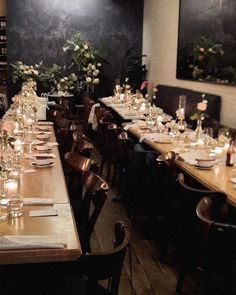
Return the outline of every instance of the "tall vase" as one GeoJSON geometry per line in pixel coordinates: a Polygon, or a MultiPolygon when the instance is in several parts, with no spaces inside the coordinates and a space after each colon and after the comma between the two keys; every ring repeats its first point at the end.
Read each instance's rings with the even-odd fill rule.
{"type": "Polygon", "coordinates": [[[197,126],[195,130],[195,139],[198,140],[201,138],[202,134],[202,120],[197,120],[197,126]]]}

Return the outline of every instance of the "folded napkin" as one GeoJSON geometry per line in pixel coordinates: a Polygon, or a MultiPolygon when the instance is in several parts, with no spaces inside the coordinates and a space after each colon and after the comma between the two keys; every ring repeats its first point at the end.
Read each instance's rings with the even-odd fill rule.
{"type": "Polygon", "coordinates": [[[209,159],[210,157],[208,153],[206,151],[202,150],[191,150],[191,151],[183,153],[180,153],[179,156],[182,159],[187,163],[191,165],[195,165],[197,164],[196,159],[209,159]]]}
{"type": "Polygon", "coordinates": [[[124,126],[124,130],[128,130],[130,128],[144,127],[146,126],[146,122],[142,120],[137,120],[135,121],[130,124],[128,124],[124,126]]]}
{"type": "Polygon", "coordinates": [[[0,237],[0,249],[2,250],[15,249],[28,249],[55,248],[62,249],[66,247],[66,244],[58,237],[53,236],[31,235],[6,235],[0,237]]]}
{"type": "Polygon", "coordinates": [[[96,131],[98,126],[97,117],[95,113],[95,111],[96,107],[100,107],[100,105],[101,104],[97,103],[93,105],[90,112],[88,120],[88,123],[92,124],[92,129],[96,131]]]}
{"type": "Polygon", "coordinates": [[[45,153],[39,152],[41,153],[37,152],[33,152],[35,153],[25,154],[25,158],[27,159],[38,158],[38,159],[43,158],[56,158],[56,156],[52,153],[45,153]]]}
{"type": "Polygon", "coordinates": [[[47,142],[47,145],[50,147],[57,146],[60,145],[56,142],[47,142]]]}
{"type": "Polygon", "coordinates": [[[23,198],[23,202],[24,206],[27,205],[53,205],[53,200],[49,198],[41,198],[33,197],[31,198],[23,198]]]}
{"type": "Polygon", "coordinates": [[[44,210],[32,210],[29,212],[29,216],[32,217],[39,217],[54,216],[58,216],[58,211],[54,209],[47,210],[43,209],[44,210]]]}
{"type": "Polygon", "coordinates": [[[170,135],[166,134],[158,133],[147,133],[140,137],[139,143],[140,142],[141,142],[145,139],[146,139],[160,143],[171,143],[172,139],[173,139],[170,135]]]}

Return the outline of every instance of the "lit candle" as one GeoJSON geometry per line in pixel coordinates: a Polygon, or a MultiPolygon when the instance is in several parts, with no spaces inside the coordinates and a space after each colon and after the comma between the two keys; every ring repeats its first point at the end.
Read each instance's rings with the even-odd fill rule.
{"type": "Polygon", "coordinates": [[[10,179],[6,181],[7,196],[8,195],[13,195],[17,194],[18,190],[18,180],[16,179],[10,179]]]}

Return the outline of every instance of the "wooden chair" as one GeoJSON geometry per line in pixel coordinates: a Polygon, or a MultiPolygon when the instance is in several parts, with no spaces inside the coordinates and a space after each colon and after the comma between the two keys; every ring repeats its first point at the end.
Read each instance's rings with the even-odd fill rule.
{"type": "Polygon", "coordinates": [[[213,295],[236,294],[235,274],[236,260],[236,221],[235,210],[233,210],[227,202],[227,196],[211,195],[213,196],[202,198],[198,204],[196,209],[196,213],[203,226],[202,236],[205,243],[203,261],[203,284],[204,294],[213,295]]]}
{"type": "Polygon", "coordinates": [[[114,231],[115,236],[114,245],[114,249],[110,251],[106,252],[98,253],[86,253],[82,255],[76,264],[76,266],[70,269],[74,271],[75,275],[78,274],[87,278],[87,293],[85,294],[92,295],[101,294],[114,295],[118,295],[120,279],[125,256],[126,250],[129,244],[130,234],[128,229],[121,220],[115,224],[114,231]],[[103,287],[99,284],[99,280],[107,280],[107,286],[103,287]]]}
{"type": "Polygon", "coordinates": [[[178,278],[177,282],[176,291],[180,293],[181,292],[185,276],[187,270],[189,265],[197,267],[198,262],[195,262],[202,259],[202,249],[203,245],[202,240],[199,234],[199,229],[200,225],[196,213],[196,208],[199,201],[205,196],[217,195],[219,199],[220,198],[225,199],[225,194],[220,192],[214,192],[202,189],[198,189],[191,187],[185,183],[185,179],[184,174],[180,173],[178,177],[177,187],[176,188],[177,192],[170,204],[169,219],[167,219],[166,230],[166,241],[168,241],[168,235],[176,243],[180,250],[180,253],[182,257],[180,263],[180,269],[178,278]]]}
{"type": "Polygon", "coordinates": [[[117,187],[118,195],[122,196],[124,188],[124,179],[126,178],[128,171],[128,167],[130,159],[130,156],[132,152],[134,145],[134,143],[132,139],[131,139],[126,131],[123,131],[118,135],[117,140],[117,166],[118,176],[117,187]]]}
{"type": "MultiPolygon", "coordinates": [[[[90,238],[97,220],[107,197],[108,186],[106,182],[102,178],[90,171],[86,171],[83,175],[83,190],[81,198],[81,202],[74,202],[74,210],[76,222],[77,225],[83,252],[90,252],[90,238]]],[[[75,198],[76,201],[76,195],[75,198]]]]}
{"type": "Polygon", "coordinates": [[[94,147],[93,144],[86,140],[82,138],[81,139],[76,141],[76,143],[74,140],[73,148],[73,152],[89,158],[94,147]]]}
{"type": "Polygon", "coordinates": [[[81,155],[70,152],[68,152],[64,155],[64,159],[66,164],[68,168],[65,173],[68,189],[69,195],[71,199],[72,204],[76,195],[76,199],[80,199],[82,194],[83,184],[83,178],[82,180],[83,174],[87,171],[92,171],[95,173],[97,173],[99,169],[96,162],[88,158],[81,155]]]}

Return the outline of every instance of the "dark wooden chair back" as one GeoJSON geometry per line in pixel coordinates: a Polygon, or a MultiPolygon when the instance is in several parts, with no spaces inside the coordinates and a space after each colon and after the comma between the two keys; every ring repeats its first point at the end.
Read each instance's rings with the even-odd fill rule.
{"type": "Polygon", "coordinates": [[[64,158],[68,165],[76,172],[82,174],[91,169],[91,166],[96,165],[96,162],[88,158],[81,155],[70,152],[67,152],[64,156],[64,158]]]}
{"type": "Polygon", "coordinates": [[[75,142],[74,143],[73,150],[74,148],[73,152],[89,158],[94,147],[93,148],[93,144],[86,140],[82,138],[79,140],[78,140],[75,142]]]}
{"type": "Polygon", "coordinates": [[[126,250],[128,246],[130,238],[130,234],[128,228],[120,221],[115,224],[114,232],[115,234],[114,249],[108,252],[100,253],[87,253],[83,255],[78,262],[82,273],[88,278],[88,285],[87,289],[89,294],[97,294],[96,289],[98,286],[98,280],[108,280],[105,294],[114,295],[118,295],[119,286],[121,274],[125,256],[126,250]]]}
{"type": "Polygon", "coordinates": [[[83,175],[83,190],[82,194],[83,194],[81,203],[78,209],[78,214],[75,215],[80,237],[82,248],[84,252],[90,251],[90,238],[97,220],[105,202],[107,197],[108,186],[106,182],[102,178],[90,171],[86,171],[83,175]]]}
{"type": "Polygon", "coordinates": [[[204,294],[212,295],[213,294],[235,294],[236,288],[234,271],[236,263],[236,224],[235,213],[227,202],[227,197],[225,196],[211,195],[213,196],[202,198],[198,204],[196,209],[196,213],[203,226],[203,238],[205,241],[205,247],[203,264],[204,278],[203,282],[204,294]]]}
{"type": "Polygon", "coordinates": [[[179,293],[181,291],[186,270],[187,266],[186,264],[191,261],[194,256],[202,257],[203,246],[203,242],[200,233],[200,224],[196,212],[196,208],[199,201],[205,196],[216,196],[225,200],[225,194],[220,192],[215,192],[207,190],[195,188],[190,186],[186,184],[184,174],[180,173],[178,176],[178,188],[179,190],[173,203],[173,211],[176,215],[172,225],[174,229],[176,236],[179,241],[183,246],[183,250],[185,253],[180,270],[179,276],[176,289],[179,293]]]}

